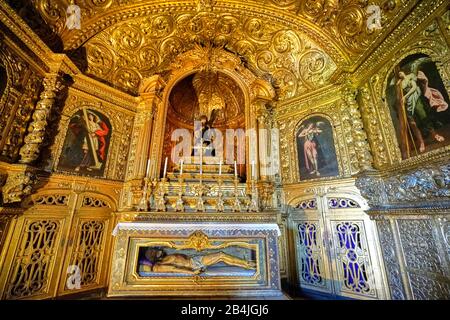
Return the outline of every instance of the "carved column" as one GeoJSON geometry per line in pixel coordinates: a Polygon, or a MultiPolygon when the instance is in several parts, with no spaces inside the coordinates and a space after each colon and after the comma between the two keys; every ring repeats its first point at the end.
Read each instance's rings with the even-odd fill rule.
{"type": "MultiPolygon", "coordinates": [[[[150,147],[152,138],[153,124],[154,118],[159,105],[161,104],[162,100],[159,94],[164,85],[162,78],[159,76],[153,76],[153,77],[143,80],[140,90],[141,100],[139,111],[145,118],[142,129],[140,145],[142,143],[142,157],[138,165],[138,170],[137,172],[139,177],[144,177],[147,161],[149,157],[151,148],[150,147]]],[[[156,166],[156,159],[151,159],[152,161],[151,167],[152,167],[151,173],[154,174],[156,166]]]]}
{"type": "Polygon", "coordinates": [[[259,159],[258,164],[261,181],[266,181],[270,179],[269,175],[272,174],[269,172],[270,164],[270,151],[271,145],[270,126],[268,125],[269,117],[269,113],[266,107],[266,101],[257,101],[257,108],[256,112],[257,122],[258,143],[259,159]]]}
{"type": "Polygon", "coordinates": [[[384,139],[383,127],[382,127],[377,110],[377,106],[374,102],[369,84],[367,84],[359,89],[359,99],[358,101],[361,108],[361,112],[364,126],[367,130],[368,137],[370,144],[371,150],[373,150],[374,161],[374,165],[376,168],[380,168],[389,164],[391,160],[384,139]]]}
{"type": "Polygon", "coordinates": [[[45,132],[48,124],[47,121],[55,101],[55,98],[58,92],[62,87],[62,83],[60,82],[60,78],[58,74],[54,73],[46,76],[43,81],[44,88],[41,94],[32,117],[33,120],[28,129],[28,133],[24,140],[25,143],[20,150],[21,159],[18,162],[25,164],[30,164],[39,158],[39,152],[45,136],[45,132]]]}
{"type": "MultiPolygon", "coordinates": [[[[153,122],[159,105],[162,101],[160,94],[161,89],[165,83],[158,74],[149,78],[143,80],[139,89],[140,96],[134,123],[128,164],[127,181],[124,189],[123,198],[123,203],[126,208],[130,208],[138,203],[142,195],[143,178],[145,177],[147,165],[147,161],[150,157],[152,140],[152,135],[154,128],[153,122]]],[[[157,168],[157,163],[158,159],[151,159],[150,175],[154,178],[157,168]]]]}
{"type": "MultiPolygon", "coordinates": [[[[275,97],[275,92],[271,84],[258,78],[251,86],[251,97],[250,113],[246,116],[250,119],[247,123],[247,129],[254,129],[254,136],[249,136],[249,164],[247,167],[249,174],[252,160],[256,160],[258,164],[256,167],[256,179],[267,179],[267,173],[264,169],[267,167],[267,163],[263,163],[260,160],[264,158],[263,162],[267,159],[270,143],[267,145],[262,145],[266,142],[260,143],[262,136],[261,138],[260,130],[268,129],[267,122],[270,117],[267,106],[275,97]]],[[[270,135],[266,135],[268,142],[270,135]]]]}
{"type": "MultiPolygon", "coordinates": [[[[146,172],[147,161],[149,158],[154,118],[159,105],[162,101],[159,93],[163,85],[163,81],[159,75],[155,75],[142,81],[139,91],[140,93],[140,99],[134,124],[132,148],[130,158],[134,162],[129,164],[132,170],[128,175],[128,179],[140,179],[144,177],[146,172]]],[[[157,159],[152,159],[151,167],[155,169],[157,159]]]]}
{"type": "Polygon", "coordinates": [[[361,118],[361,114],[356,100],[357,90],[349,86],[346,86],[343,91],[343,98],[346,104],[344,112],[351,126],[351,133],[353,146],[358,162],[358,167],[359,171],[373,170],[372,163],[373,159],[370,150],[369,144],[368,144],[366,132],[364,130],[363,123],[361,118]]]}

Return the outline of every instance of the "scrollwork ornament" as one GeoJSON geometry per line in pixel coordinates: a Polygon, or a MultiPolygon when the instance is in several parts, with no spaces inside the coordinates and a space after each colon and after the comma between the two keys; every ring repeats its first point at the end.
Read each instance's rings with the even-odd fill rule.
{"type": "Polygon", "coordinates": [[[397,255],[395,249],[395,243],[390,221],[383,219],[384,220],[377,221],[377,225],[384,261],[386,267],[387,275],[388,280],[391,291],[391,296],[393,300],[406,300],[406,295],[403,283],[401,277],[401,271],[397,255]]]}
{"type": "Polygon", "coordinates": [[[2,188],[3,204],[20,203],[25,197],[30,195],[33,189],[33,185],[37,182],[37,177],[34,172],[29,170],[25,167],[21,172],[9,174],[5,184],[2,188]]]}
{"type": "Polygon", "coordinates": [[[433,202],[438,202],[447,201],[450,196],[450,164],[444,164],[442,165],[432,165],[411,171],[397,174],[390,174],[383,178],[378,175],[364,174],[359,176],[356,181],[356,185],[362,194],[368,201],[370,206],[412,206],[416,203],[423,203],[433,207],[433,202]]]}

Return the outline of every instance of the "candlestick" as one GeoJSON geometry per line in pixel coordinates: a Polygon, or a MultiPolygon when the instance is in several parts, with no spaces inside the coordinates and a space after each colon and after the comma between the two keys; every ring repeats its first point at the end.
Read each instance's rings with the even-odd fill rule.
{"type": "Polygon", "coordinates": [[[183,173],[183,162],[184,162],[182,158],[180,161],[180,177],[183,173]]]}
{"type": "Polygon", "coordinates": [[[203,139],[201,139],[200,157],[200,174],[202,174],[203,156],[203,139]]]}
{"type": "Polygon", "coordinates": [[[234,164],[235,177],[237,177],[237,162],[235,159],[234,164]]]}
{"type": "Polygon", "coordinates": [[[149,177],[149,174],[151,161],[149,158],[147,162],[146,177],[149,177]]]}
{"type": "Polygon", "coordinates": [[[167,156],[165,159],[164,171],[163,176],[164,179],[166,176],[167,170],[168,158],[167,156]]]}
{"type": "Polygon", "coordinates": [[[222,172],[222,160],[220,160],[219,165],[219,176],[221,176],[222,172]]]}

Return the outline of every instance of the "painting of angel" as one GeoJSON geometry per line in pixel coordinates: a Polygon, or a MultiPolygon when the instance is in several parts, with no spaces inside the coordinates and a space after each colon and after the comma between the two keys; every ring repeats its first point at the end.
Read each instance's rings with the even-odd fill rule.
{"type": "Polygon", "coordinates": [[[315,116],[303,121],[297,132],[297,151],[298,153],[300,180],[305,180],[315,178],[336,176],[339,174],[332,129],[331,125],[327,119],[319,116],[315,116]]]}
{"type": "Polygon", "coordinates": [[[65,171],[73,171],[92,176],[102,176],[105,166],[111,133],[111,126],[108,119],[101,114],[95,111],[87,109],[82,109],[72,116],[70,120],[62,151],[58,164],[58,170],[65,171]]]}
{"type": "Polygon", "coordinates": [[[386,101],[389,107],[396,131],[398,141],[403,159],[407,159],[446,145],[450,142],[450,113],[448,107],[450,102],[446,89],[435,64],[428,55],[416,54],[406,58],[397,65],[388,80],[388,86],[386,90],[386,101]]]}

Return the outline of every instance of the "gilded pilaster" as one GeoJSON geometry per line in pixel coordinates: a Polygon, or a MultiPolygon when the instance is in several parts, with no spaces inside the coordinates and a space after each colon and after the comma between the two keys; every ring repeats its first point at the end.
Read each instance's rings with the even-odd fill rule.
{"type": "Polygon", "coordinates": [[[361,113],[365,128],[367,128],[368,138],[374,159],[374,165],[377,169],[388,165],[390,161],[388,151],[385,145],[383,129],[380,123],[377,109],[377,105],[373,102],[373,98],[371,94],[371,90],[369,84],[366,84],[359,89],[359,102],[361,109],[361,113]]]}
{"type": "Polygon", "coordinates": [[[348,86],[343,89],[343,98],[346,104],[346,107],[344,111],[344,116],[350,125],[351,127],[352,151],[350,155],[353,169],[355,169],[360,172],[372,169],[372,163],[373,159],[371,154],[369,145],[367,141],[367,136],[363,124],[359,107],[356,100],[357,91],[348,86]],[[354,156],[357,161],[353,160],[354,156]]]}

